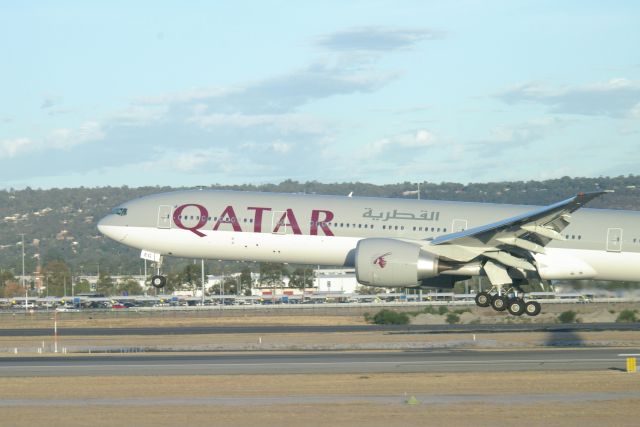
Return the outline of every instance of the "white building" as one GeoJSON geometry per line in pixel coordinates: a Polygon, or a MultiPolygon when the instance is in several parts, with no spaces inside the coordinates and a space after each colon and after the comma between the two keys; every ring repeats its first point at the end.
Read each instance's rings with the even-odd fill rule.
{"type": "Polygon", "coordinates": [[[355,270],[349,269],[327,269],[325,270],[318,270],[316,277],[314,280],[314,286],[319,293],[335,293],[354,294],[359,286],[360,286],[356,279],[355,270]]]}

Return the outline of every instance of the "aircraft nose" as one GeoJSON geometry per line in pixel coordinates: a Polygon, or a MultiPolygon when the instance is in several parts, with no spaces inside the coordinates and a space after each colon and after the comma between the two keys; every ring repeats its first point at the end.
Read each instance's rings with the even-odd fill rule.
{"type": "Polygon", "coordinates": [[[100,232],[104,235],[114,240],[121,242],[125,240],[127,236],[126,231],[126,227],[119,225],[115,224],[114,219],[110,215],[98,221],[97,227],[100,232]]]}

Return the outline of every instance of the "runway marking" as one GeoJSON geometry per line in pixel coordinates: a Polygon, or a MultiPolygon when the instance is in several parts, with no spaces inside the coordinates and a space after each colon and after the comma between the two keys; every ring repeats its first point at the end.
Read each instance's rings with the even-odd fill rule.
{"type": "Polygon", "coordinates": [[[138,367],[147,368],[179,368],[183,367],[187,368],[196,367],[262,367],[283,365],[290,366],[307,366],[312,365],[316,366],[331,365],[453,365],[486,365],[509,364],[542,364],[551,363],[566,364],[578,362],[603,363],[608,362],[620,362],[620,359],[610,358],[598,358],[596,359],[524,359],[526,360],[513,359],[482,361],[405,361],[355,361],[333,362],[292,362],[286,361],[262,363],[192,363],[186,364],[178,362],[174,364],[155,364],[151,363],[139,364],[122,364],[114,363],[110,364],[60,365],[53,364],[49,365],[34,365],[22,364],[7,366],[0,366],[0,369],[14,369],[18,367],[25,368],[40,369],[53,368],[60,369],[99,368],[111,368],[115,367],[126,368],[134,368],[138,367]]]}

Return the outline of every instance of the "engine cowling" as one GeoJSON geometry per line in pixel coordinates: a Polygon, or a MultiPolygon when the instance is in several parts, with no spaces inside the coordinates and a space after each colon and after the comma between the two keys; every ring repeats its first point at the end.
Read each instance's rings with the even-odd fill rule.
{"type": "Polygon", "coordinates": [[[442,271],[438,256],[426,251],[416,244],[395,239],[381,238],[370,238],[359,241],[356,250],[355,257],[356,277],[358,282],[364,285],[386,287],[413,287],[418,285],[421,280],[435,277],[442,271]]]}

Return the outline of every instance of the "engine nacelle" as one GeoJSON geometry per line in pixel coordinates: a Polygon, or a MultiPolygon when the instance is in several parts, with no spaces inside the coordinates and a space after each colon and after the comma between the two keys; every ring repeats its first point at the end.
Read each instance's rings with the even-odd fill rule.
{"type": "Polygon", "coordinates": [[[418,286],[421,280],[436,277],[442,270],[437,255],[427,252],[417,245],[409,242],[387,238],[370,238],[359,241],[356,250],[355,257],[356,277],[358,282],[364,285],[387,287],[413,287],[418,286]]]}

